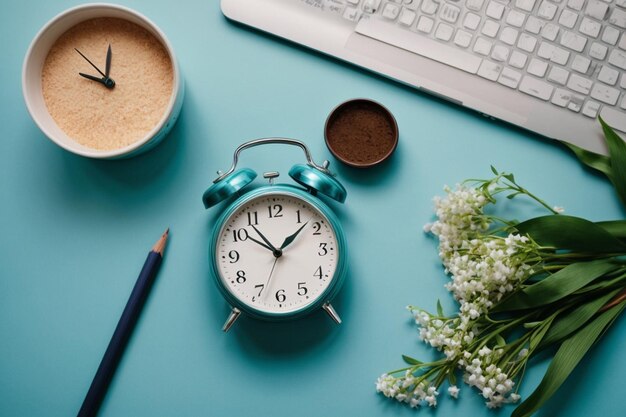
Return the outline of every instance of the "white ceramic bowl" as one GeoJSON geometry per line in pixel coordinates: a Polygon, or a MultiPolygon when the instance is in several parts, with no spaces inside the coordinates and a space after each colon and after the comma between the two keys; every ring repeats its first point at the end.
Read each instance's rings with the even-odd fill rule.
{"type": "Polygon", "coordinates": [[[110,159],[130,157],[149,150],[161,141],[171,129],[177,120],[183,102],[184,88],[180,70],[172,46],[162,31],[150,20],[136,11],[115,4],[96,3],[81,5],[64,11],[49,21],[34,38],[25,56],[22,74],[22,89],[27,108],[34,121],[50,140],[70,152],[90,158],[110,159]],[[87,147],[77,142],[60,129],[49,113],[45,103],[42,91],[42,69],[50,48],[61,35],[74,26],[86,20],[107,17],[124,19],[145,28],[161,42],[169,55],[172,62],[174,80],[172,94],[164,114],[157,125],[141,139],[125,147],[111,150],[100,150],[87,147]]]}

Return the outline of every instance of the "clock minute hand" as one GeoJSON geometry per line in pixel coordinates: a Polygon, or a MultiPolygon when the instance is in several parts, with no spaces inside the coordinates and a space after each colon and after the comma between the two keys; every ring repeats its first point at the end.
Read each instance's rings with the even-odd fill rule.
{"type": "Polygon", "coordinates": [[[277,258],[281,256],[282,254],[282,250],[275,247],[254,225],[251,225],[251,226],[261,238],[271,249],[274,253],[274,256],[277,258]]]}
{"type": "Polygon", "coordinates": [[[111,63],[112,53],[111,49],[111,45],[109,44],[106,57],[105,72],[105,77],[108,78],[109,78],[111,63]]]}
{"type": "Polygon", "coordinates": [[[273,249],[264,243],[259,241],[259,240],[253,238],[248,235],[247,239],[248,239],[261,246],[267,249],[272,252],[274,252],[274,249],[273,249]]]}
{"type": "Polygon", "coordinates": [[[285,238],[280,248],[281,251],[291,244],[308,223],[308,221],[302,225],[296,232],[289,236],[285,238]]]}
{"type": "Polygon", "coordinates": [[[74,48],[87,62],[101,74],[104,78],[108,78],[107,75],[106,75],[82,53],[76,48],[74,48]]]}

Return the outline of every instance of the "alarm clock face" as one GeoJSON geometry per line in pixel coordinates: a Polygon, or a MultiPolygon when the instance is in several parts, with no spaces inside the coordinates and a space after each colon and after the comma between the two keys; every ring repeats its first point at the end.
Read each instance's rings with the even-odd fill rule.
{"type": "Polygon", "coordinates": [[[324,300],[319,299],[326,293],[334,278],[340,256],[337,235],[332,223],[317,207],[304,199],[288,193],[271,192],[262,194],[242,203],[226,218],[217,235],[214,254],[217,272],[223,287],[240,303],[258,312],[274,315],[283,315],[306,309],[313,304],[324,300]]]}

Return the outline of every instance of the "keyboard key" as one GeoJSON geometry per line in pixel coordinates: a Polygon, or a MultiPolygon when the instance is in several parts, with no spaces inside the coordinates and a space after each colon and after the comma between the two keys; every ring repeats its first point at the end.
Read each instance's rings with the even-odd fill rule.
{"type": "Polygon", "coordinates": [[[405,8],[403,8],[398,21],[401,24],[407,26],[411,26],[415,20],[416,16],[416,13],[412,10],[405,8]]]}
{"type": "MultiPolygon", "coordinates": [[[[481,59],[470,53],[461,50],[454,46],[449,46],[440,42],[406,30],[396,25],[377,19],[361,19],[355,28],[356,33],[369,37],[445,64],[473,74],[477,73],[481,59]]],[[[425,17],[422,15],[420,21],[425,17]]]]}
{"type": "Polygon", "coordinates": [[[596,59],[600,60],[604,60],[606,56],[607,52],[607,47],[597,42],[593,42],[588,52],[589,56],[596,59]]]}
{"type": "Polygon", "coordinates": [[[568,90],[557,88],[554,93],[552,97],[551,103],[552,103],[560,107],[565,107],[568,105],[571,98],[571,94],[568,90]]]}
{"type": "Polygon", "coordinates": [[[554,88],[553,86],[543,81],[530,76],[524,76],[519,86],[519,91],[546,101],[550,98],[554,88]]]}
{"type": "Polygon", "coordinates": [[[548,64],[545,62],[535,58],[532,58],[528,66],[527,70],[529,73],[534,75],[538,77],[543,77],[545,74],[548,67],[548,64]]]}
{"type": "Polygon", "coordinates": [[[538,17],[548,20],[552,20],[554,17],[558,8],[556,5],[545,0],[540,4],[537,14],[538,17]]]}
{"type": "Polygon", "coordinates": [[[477,53],[486,56],[488,56],[491,50],[492,46],[492,42],[489,41],[483,38],[478,38],[475,43],[474,46],[473,50],[477,53]]]}
{"type": "Polygon", "coordinates": [[[356,21],[360,17],[360,13],[361,13],[357,8],[351,7],[346,7],[343,14],[343,18],[350,21],[356,21]]]}
{"type": "Polygon", "coordinates": [[[609,85],[616,85],[619,75],[618,71],[609,67],[605,65],[601,67],[597,77],[599,81],[609,85]]]}
{"type": "Polygon", "coordinates": [[[624,33],[621,38],[619,45],[618,45],[620,49],[626,50],[626,33],[624,33]]]}
{"type": "Polygon", "coordinates": [[[501,69],[502,71],[503,66],[499,64],[493,63],[487,60],[483,60],[480,66],[477,74],[482,77],[487,79],[491,81],[495,81],[498,79],[501,69]]]}
{"type": "Polygon", "coordinates": [[[381,1],[382,0],[365,0],[362,7],[364,12],[367,13],[375,13],[378,9],[380,5],[381,1]]]}
{"type": "Polygon", "coordinates": [[[518,35],[518,31],[510,27],[505,27],[502,31],[499,38],[503,43],[510,45],[514,45],[517,39],[518,35]]]}
{"type": "Polygon", "coordinates": [[[549,23],[549,24],[544,25],[541,33],[542,37],[548,40],[553,41],[555,40],[559,32],[559,27],[553,24],[549,23]]]}
{"type": "Polygon", "coordinates": [[[585,74],[588,72],[591,62],[591,60],[585,57],[578,55],[576,55],[573,60],[571,66],[573,70],[583,74],[585,74]]]}
{"type": "Polygon", "coordinates": [[[502,62],[506,62],[508,59],[510,52],[510,50],[502,45],[496,45],[493,49],[491,55],[492,59],[496,61],[502,62]]]}
{"type": "Polygon", "coordinates": [[[567,81],[569,74],[569,72],[562,68],[561,67],[553,66],[548,74],[547,78],[548,80],[556,83],[561,85],[565,85],[567,81]]]}
{"type": "Polygon", "coordinates": [[[623,8],[626,8],[626,0],[616,0],[616,5],[623,8]]]}
{"type": "Polygon", "coordinates": [[[587,15],[601,21],[604,20],[608,10],[608,5],[598,0],[589,0],[589,1],[585,10],[585,15],[587,15]]]}
{"type": "Polygon", "coordinates": [[[499,24],[494,21],[490,20],[486,20],[484,24],[481,32],[485,35],[489,37],[494,38],[497,34],[500,27],[500,24],[499,24]]]}
{"type": "MultiPolygon", "coordinates": [[[[610,107],[604,106],[600,112],[601,117],[605,120],[606,123],[612,127],[623,132],[626,132],[626,112],[619,111],[610,107]]],[[[622,106],[622,108],[626,108],[626,106],[622,106]]]]}
{"type": "Polygon", "coordinates": [[[504,67],[498,79],[498,83],[514,89],[517,87],[521,79],[521,73],[515,71],[509,68],[504,67]]]}
{"type": "Polygon", "coordinates": [[[522,10],[529,12],[531,12],[535,4],[535,0],[515,0],[515,7],[522,10]]]}
{"type": "Polygon", "coordinates": [[[571,11],[567,9],[564,9],[561,14],[559,18],[559,24],[570,29],[574,27],[576,23],[578,18],[578,14],[571,11]]]}
{"type": "Polygon", "coordinates": [[[435,14],[437,10],[439,5],[432,0],[424,0],[421,7],[421,11],[427,15],[431,15],[435,14]]]}
{"type": "Polygon", "coordinates": [[[542,58],[547,59],[551,59],[555,46],[551,44],[546,42],[542,42],[539,47],[537,51],[537,55],[542,58]]]}
{"type": "Polygon", "coordinates": [[[564,49],[557,47],[555,47],[552,53],[551,60],[551,61],[560,65],[566,65],[568,60],[569,60],[570,52],[569,52],[564,49]]]}
{"type": "MultiPolygon", "coordinates": [[[[513,51],[509,60],[509,64],[513,67],[521,69],[523,69],[525,65],[527,60],[527,56],[526,55],[522,53],[517,51],[513,51]]],[[[622,78],[626,81],[626,78],[623,76],[622,78]]]]}
{"type": "Polygon", "coordinates": [[[568,105],[568,109],[575,112],[579,112],[581,109],[585,99],[583,96],[575,95],[577,94],[572,94],[571,98],[570,96],[570,101],[568,105]]]}
{"type": "Polygon", "coordinates": [[[426,16],[421,16],[419,19],[417,26],[417,30],[422,32],[425,33],[430,33],[432,30],[434,25],[434,21],[430,18],[426,16]]]}
{"type": "Polygon", "coordinates": [[[626,52],[620,51],[616,49],[614,49],[611,53],[608,60],[609,63],[623,70],[626,70],[626,52]]]}
{"type": "Polygon", "coordinates": [[[608,20],[609,22],[610,23],[623,29],[626,29],[626,11],[620,10],[616,8],[614,8],[608,20]]]}
{"type": "Polygon", "coordinates": [[[620,104],[620,108],[625,109],[626,109],[626,96],[625,94],[622,98],[622,100],[620,104]]]}
{"type": "Polygon", "coordinates": [[[620,92],[619,90],[609,87],[599,83],[596,83],[592,88],[590,95],[593,98],[600,101],[611,105],[615,105],[619,96],[620,92]]]}
{"type": "Polygon", "coordinates": [[[486,15],[496,20],[500,20],[502,17],[504,12],[505,6],[502,4],[493,0],[488,3],[486,10],[486,15]]]}
{"type": "Polygon", "coordinates": [[[567,7],[577,11],[581,11],[584,4],[585,0],[569,0],[567,3],[567,7]]]}
{"type": "Polygon", "coordinates": [[[526,16],[526,14],[525,14],[513,9],[510,9],[507,15],[506,21],[509,25],[520,28],[523,26],[526,16]]]}
{"type": "MultiPolygon", "coordinates": [[[[626,73],[623,73],[621,77],[620,86],[621,88],[626,89],[626,73]]],[[[626,99],[626,94],[625,97],[626,99]]]]}
{"type": "Polygon", "coordinates": [[[601,38],[603,42],[607,43],[611,45],[615,45],[616,44],[618,39],[619,39],[620,31],[609,26],[606,26],[603,33],[601,38]]]}
{"type": "Polygon", "coordinates": [[[472,34],[463,30],[459,29],[456,33],[454,41],[454,43],[461,47],[465,48],[469,46],[471,42],[472,36],[472,34]]]}
{"type": "Polygon", "coordinates": [[[595,119],[600,108],[600,104],[596,102],[589,100],[584,104],[582,111],[582,114],[588,117],[593,118],[595,119]]]}
{"type": "Polygon", "coordinates": [[[444,23],[439,23],[439,24],[435,32],[435,36],[436,38],[444,41],[448,41],[451,39],[454,32],[454,27],[444,23]]]}
{"type": "Polygon", "coordinates": [[[483,5],[484,1],[485,0],[467,0],[466,7],[471,10],[476,11],[480,11],[483,5]]]}
{"type": "Polygon", "coordinates": [[[579,28],[579,32],[592,37],[596,38],[600,32],[601,28],[601,24],[595,21],[588,18],[589,17],[584,17],[582,20],[579,28]]]}
{"type": "Polygon", "coordinates": [[[443,20],[450,23],[456,23],[459,17],[461,10],[457,7],[448,3],[445,3],[442,8],[439,16],[443,20]]]}
{"type": "Polygon", "coordinates": [[[577,52],[581,52],[584,50],[587,40],[588,39],[573,32],[568,31],[564,31],[560,41],[560,44],[564,46],[577,52]]]}
{"type": "Polygon", "coordinates": [[[593,82],[589,79],[580,76],[576,74],[571,74],[571,75],[567,84],[567,87],[576,92],[586,95],[588,95],[591,89],[593,82]]]}
{"type": "Polygon", "coordinates": [[[534,50],[537,43],[537,39],[524,33],[520,36],[518,43],[518,47],[524,51],[532,53],[534,50]]]}
{"type": "Polygon", "coordinates": [[[471,13],[467,13],[465,16],[463,24],[465,27],[471,30],[476,30],[478,27],[481,20],[481,17],[475,14],[471,13]]]}
{"type": "Polygon", "coordinates": [[[533,34],[539,34],[543,28],[544,22],[533,16],[529,16],[524,29],[529,32],[533,34]]]}
{"type": "Polygon", "coordinates": [[[400,12],[400,8],[401,7],[396,4],[392,3],[387,3],[384,7],[382,14],[382,16],[386,18],[391,20],[395,20],[398,16],[400,12]]]}

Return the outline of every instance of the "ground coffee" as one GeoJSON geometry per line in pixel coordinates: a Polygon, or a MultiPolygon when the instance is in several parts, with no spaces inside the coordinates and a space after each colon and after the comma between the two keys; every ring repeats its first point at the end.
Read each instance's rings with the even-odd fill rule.
{"type": "Polygon", "coordinates": [[[344,103],[335,109],[328,119],[325,132],[327,145],[333,154],[344,163],[358,167],[365,167],[374,165],[384,160],[392,153],[396,146],[398,137],[398,130],[395,120],[388,110],[379,104],[368,100],[359,99],[344,103]]]}

